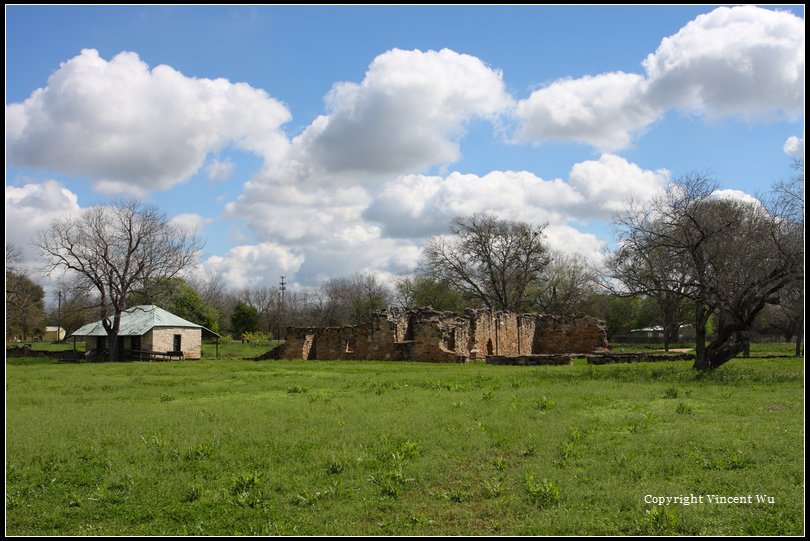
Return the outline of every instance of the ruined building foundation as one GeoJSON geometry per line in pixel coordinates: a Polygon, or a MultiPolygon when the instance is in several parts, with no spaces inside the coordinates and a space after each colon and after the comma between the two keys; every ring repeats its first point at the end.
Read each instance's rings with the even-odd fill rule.
{"type": "Polygon", "coordinates": [[[441,312],[426,308],[412,310],[392,308],[374,313],[370,324],[335,327],[288,327],[286,342],[264,358],[337,360],[335,359],[396,360],[463,363],[493,357],[516,357],[541,354],[584,354],[605,351],[609,348],[605,323],[592,317],[568,317],[483,310],[467,310],[463,316],[450,312],[441,312]]]}

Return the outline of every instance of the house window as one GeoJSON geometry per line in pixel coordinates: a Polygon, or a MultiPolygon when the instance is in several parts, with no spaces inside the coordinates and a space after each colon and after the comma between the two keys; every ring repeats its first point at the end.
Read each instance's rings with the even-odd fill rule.
{"type": "Polygon", "coordinates": [[[176,333],[173,337],[173,351],[180,351],[182,350],[181,341],[181,335],[176,333]]]}

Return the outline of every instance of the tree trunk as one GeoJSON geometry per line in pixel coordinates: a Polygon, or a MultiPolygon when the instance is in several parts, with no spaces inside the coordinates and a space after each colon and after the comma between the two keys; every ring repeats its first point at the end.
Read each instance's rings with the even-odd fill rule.
{"type": "Polygon", "coordinates": [[[795,352],[795,356],[798,357],[802,356],[802,349],[803,335],[804,337],[803,330],[803,316],[799,321],[799,326],[798,324],[796,335],[795,352]]]}
{"type": "Polygon", "coordinates": [[[120,357],[120,354],[118,346],[118,336],[120,329],[120,313],[113,315],[113,321],[112,326],[104,325],[107,331],[108,349],[108,357],[109,361],[114,362],[118,361],[120,357]]]}
{"type": "Polygon", "coordinates": [[[750,338],[748,332],[742,332],[741,335],[741,339],[743,346],[742,355],[746,358],[750,358],[750,338]]]}
{"type": "Polygon", "coordinates": [[[108,340],[109,344],[108,347],[109,357],[109,361],[114,362],[118,361],[120,357],[118,347],[118,335],[117,331],[113,334],[108,334],[108,340]]]}
{"type": "Polygon", "coordinates": [[[732,359],[741,352],[745,351],[747,341],[743,337],[743,333],[738,331],[731,330],[726,326],[723,325],[723,319],[721,316],[718,320],[718,327],[715,337],[705,349],[703,360],[697,359],[693,367],[698,370],[713,370],[732,359]],[[736,336],[738,340],[730,341],[732,336],[736,336]]]}
{"type": "Polygon", "coordinates": [[[713,370],[732,359],[744,350],[745,346],[743,342],[733,342],[722,345],[715,345],[716,339],[706,349],[704,361],[698,366],[697,358],[694,367],[698,370],[713,370]]]}
{"type": "Polygon", "coordinates": [[[668,315],[667,310],[664,311],[663,325],[663,329],[664,349],[667,353],[669,351],[670,333],[670,323],[668,315]]]}
{"type": "Polygon", "coordinates": [[[695,369],[702,370],[707,369],[705,368],[706,348],[705,344],[706,336],[706,323],[708,319],[705,308],[701,303],[697,302],[695,306],[695,330],[696,336],[695,349],[696,355],[695,362],[693,366],[695,369]]]}

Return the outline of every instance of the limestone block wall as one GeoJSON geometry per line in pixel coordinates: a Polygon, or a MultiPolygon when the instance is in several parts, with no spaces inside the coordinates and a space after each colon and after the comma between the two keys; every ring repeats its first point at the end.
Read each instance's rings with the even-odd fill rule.
{"type": "Polygon", "coordinates": [[[184,354],[184,359],[201,359],[201,338],[202,334],[201,329],[197,328],[155,327],[142,336],[141,343],[141,349],[163,352],[174,351],[174,335],[179,334],[181,337],[181,349],[184,354]]]}
{"type": "Polygon", "coordinates": [[[511,356],[532,354],[535,334],[535,328],[536,314],[518,314],[510,312],[494,312],[487,310],[467,310],[464,316],[470,319],[470,342],[469,346],[471,359],[482,359],[489,355],[504,355],[511,356]]]}
{"type": "Polygon", "coordinates": [[[411,360],[442,362],[466,362],[469,356],[470,330],[470,324],[469,319],[450,313],[436,312],[421,310],[415,316],[412,323],[414,345],[411,351],[411,360]]]}
{"type": "Polygon", "coordinates": [[[368,330],[365,325],[354,326],[330,327],[323,329],[321,333],[314,336],[314,343],[315,353],[308,358],[331,360],[340,359],[366,359],[368,330]]]}
{"type": "Polygon", "coordinates": [[[467,310],[464,316],[424,308],[416,310],[393,309],[377,312],[369,325],[334,327],[300,327],[287,329],[287,342],[278,351],[278,358],[299,359],[354,359],[409,360],[441,362],[465,362],[469,360],[483,360],[488,356],[523,356],[535,354],[570,353],[589,353],[608,348],[605,324],[593,318],[562,317],[481,310],[467,310]]]}
{"type": "Polygon", "coordinates": [[[292,327],[287,329],[285,342],[279,353],[280,358],[293,359],[308,359],[315,334],[319,332],[322,328],[310,327],[292,327]]]}
{"type": "Polygon", "coordinates": [[[389,360],[396,360],[399,354],[395,344],[409,340],[410,328],[412,323],[405,310],[394,309],[377,313],[373,319],[367,334],[366,358],[370,359],[389,360]]]}
{"type": "Polygon", "coordinates": [[[496,354],[497,333],[496,332],[495,314],[488,310],[466,310],[465,315],[470,321],[470,337],[469,341],[470,359],[475,360],[483,359],[488,355],[492,355],[496,354]]]}
{"type": "Polygon", "coordinates": [[[280,358],[295,359],[318,359],[323,360],[350,359],[366,359],[368,354],[368,327],[364,325],[358,326],[326,327],[292,327],[287,330],[287,338],[283,348],[279,353],[280,358]]]}
{"type": "Polygon", "coordinates": [[[598,350],[609,349],[605,323],[591,317],[573,317],[538,315],[535,320],[535,328],[532,352],[536,354],[547,353],[591,353],[598,350]]]}

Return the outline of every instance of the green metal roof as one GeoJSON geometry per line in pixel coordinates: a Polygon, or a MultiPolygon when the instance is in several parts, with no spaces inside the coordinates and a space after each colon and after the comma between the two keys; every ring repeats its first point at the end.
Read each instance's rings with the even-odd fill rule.
{"type": "MultiPolygon", "coordinates": [[[[119,336],[139,336],[143,335],[154,327],[170,327],[199,328],[211,334],[219,336],[212,331],[200,325],[190,322],[154,305],[139,305],[126,310],[121,315],[119,336]]],[[[102,324],[101,319],[99,321],[85,325],[74,332],[71,336],[81,337],[90,336],[108,336],[102,324]]]]}

